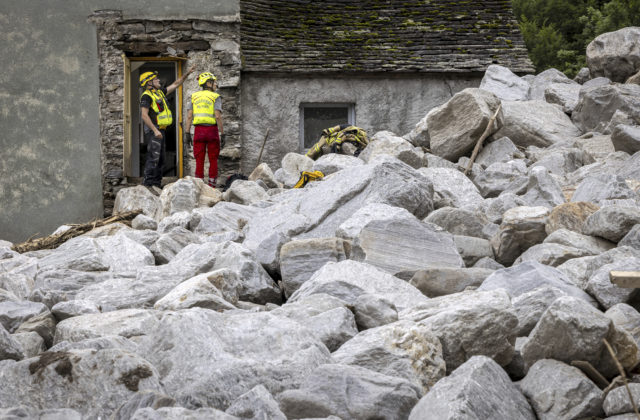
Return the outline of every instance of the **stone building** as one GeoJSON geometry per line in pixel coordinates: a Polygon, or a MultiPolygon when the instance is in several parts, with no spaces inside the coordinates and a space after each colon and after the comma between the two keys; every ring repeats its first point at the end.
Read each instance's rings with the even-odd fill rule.
{"type": "MultiPolygon", "coordinates": [[[[316,139],[321,128],[339,123],[353,123],[372,133],[383,129],[405,134],[433,107],[442,104],[463,87],[477,86],[487,65],[498,63],[520,74],[533,71],[508,0],[423,1],[379,0],[194,0],[183,4],[165,0],[140,0],[133,5],[123,0],[87,0],[76,5],[60,0],[53,0],[46,6],[8,4],[1,13],[3,57],[12,57],[0,87],[0,103],[4,133],[0,163],[0,238],[19,242],[32,235],[46,235],[63,223],[84,222],[110,213],[117,190],[140,181],[145,149],[140,145],[139,73],[155,69],[168,84],[194,63],[198,72],[209,70],[218,76],[228,143],[221,153],[221,181],[234,172],[248,173],[255,167],[260,147],[265,144],[264,160],[275,169],[287,151],[303,152],[316,139]]],[[[181,141],[186,102],[198,86],[194,75],[177,92],[171,103],[177,123],[168,129],[166,181],[193,174],[192,152],[181,141]]]]}

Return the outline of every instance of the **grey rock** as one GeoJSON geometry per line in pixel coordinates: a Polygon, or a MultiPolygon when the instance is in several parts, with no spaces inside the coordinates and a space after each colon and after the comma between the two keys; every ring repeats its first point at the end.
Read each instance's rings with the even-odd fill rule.
{"type": "Polygon", "coordinates": [[[588,176],[602,174],[606,174],[621,175],[621,172],[629,160],[629,155],[625,152],[613,152],[613,146],[610,140],[610,136],[598,136],[606,139],[610,145],[611,151],[607,153],[605,157],[598,157],[598,160],[592,164],[584,166],[570,174],[566,176],[567,184],[577,184],[588,176]]]}
{"type": "Polygon", "coordinates": [[[512,304],[515,310],[516,315],[518,318],[518,337],[528,336],[535,326],[546,309],[557,299],[562,296],[566,296],[568,293],[554,286],[541,286],[521,294],[512,298],[512,304]]]}
{"type": "Polygon", "coordinates": [[[506,268],[501,264],[496,261],[492,258],[486,257],[484,257],[479,260],[473,265],[473,268],[485,268],[495,270],[506,268]]]}
{"type": "MultiPolygon", "coordinates": [[[[167,263],[173,259],[184,247],[190,244],[198,244],[202,242],[199,236],[183,227],[174,227],[167,232],[161,234],[151,247],[150,250],[154,256],[155,260],[158,265],[167,263]]],[[[163,222],[171,217],[171,215],[163,220],[163,222]]]]}
{"type": "Polygon", "coordinates": [[[374,220],[395,220],[400,219],[415,220],[415,216],[405,209],[381,203],[370,203],[353,212],[353,215],[346,220],[337,228],[335,233],[337,237],[352,241],[360,232],[365,225],[374,220]]]}
{"type": "Polygon", "coordinates": [[[268,199],[269,197],[265,190],[254,181],[244,180],[235,180],[229,189],[223,193],[223,199],[226,201],[232,202],[243,205],[250,205],[268,199]]]}
{"type": "Polygon", "coordinates": [[[530,402],[539,420],[571,419],[601,416],[604,393],[577,368],[555,360],[542,359],[538,361],[531,367],[523,380],[519,383],[519,387],[530,402]]]}
{"type": "Polygon", "coordinates": [[[571,114],[577,105],[580,91],[582,86],[577,83],[560,83],[556,82],[550,84],[545,90],[544,95],[544,99],[549,103],[560,105],[565,113],[571,114]]]}
{"type": "Polygon", "coordinates": [[[286,416],[281,412],[278,403],[264,386],[258,385],[236,399],[226,411],[226,413],[243,419],[262,420],[260,419],[271,420],[287,420],[286,416]]]}
{"type": "Polygon", "coordinates": [[[225,413],[225,412],[212,408],[198,408],[193,410],[182,407],[163,407],[156,410],[149,408],[142,408],[136,411],[131,419],[132,420],[179,420],[183,419],[198,420],[238,420],[239,418],[225,413]]]}
{"type": "Polygon", "coordinates": [[[356,325],[360,331],[389,324],[398,320],[398,315],[396,306],[382,295],[364,293],[358,296],[353,304],[353,308],[355,316],[356,325]]]}
{"type": "Polygon", "coordinates": [[[430,148],[430,137],[428,132],[428,128],[427,124],[428,114],[427,114],[417,123],[411,131],[403,136],[403,138],[410,142],[413,145],[424,148],[430,148]]]}
{"type": "Polygon", "coordinates": [[[461,292],[469,287],[476,288],[480,286],[486,278],[492,274],[494,270],[482,268],[441,268],[438,267],[429,269],[417,271],[411,279],[410,284],[414,286],[425,295],[431,298],[461,292]]]}
{"type": "Polygon", "coordinates": [[[392,155],[412,167],[417,169],[422,166],[423,153],[420,149],[416,150],[413,145],[401,137],[396,136],[394,133],[387,131],[380,131],[373,136],[369,144],[358,157],[368,163],[369,163],[378,156],[383,155],[392,155]]]}
{"type": "Polygon", "coordinates": [[[601,237],[617,243],[630,231],[632,227],[640,222],[640,208],[636,207],[626,207],[613,205],[601,208],[586,219],[583,228],[585,234],[601,237]]]}
{"type": "Polygon", "coordinates": [[[104,281],[114,278],[114,274],[109,272],[88,272],[76,270],[60,269],[56,269],[39,273],[36,277],[35,287],[29,296],[29,300],[43,303],[51,308],[56,304],[63,301],[74,300],[76,293],[84,287],[84,286],[98,284],[104,281]]]}
{"type": "Polygon", "coordinates": [[[278,396],[281,411],[289,418],[316,418],[334,415],[344,420],[352,420],[363,418],[405,419],[420,397],[419,389],[406,380],[381,374],[362,367],[333,364],[321,365],[312,372],[299,389],[286,391],[278,396]],[[344,384],[350,384],[347,389],[344,384]]]}
{"type": "Polygon", "coordinates": [[[598,133],[589,132],[575,139],[577,143],[575,144],[595,159],[601,160],[606,159],[609,154],[615,151],[610,135],[602,135],[598,133]]]}
{"type": "Polygon", "coordinates": [[[554,287],[560,289],[568,295],[578,298],[595,306],[594,299],[578,287],[565,275],[559,270],[553,267],[547,266],[537,262],[525,262],[515,266],[495,271],[493,274],[487,277],[478,290],[483,291],[501,289],[505,289],[514,298],[523,294],[534,290],[540,287],[554,287]]]}
{"type": "Polygon", "coordinates": [[[174,397],[181,406],[188,407],[206,406],[225,409],[240,396],[261,383],[273,395],[288,389],[298,387],[316,366],[330,361],[328,350],[309,330],[292,320],[265,312],[255,313],[240,312],[223,314],[205,309],[193,308],[175,312],[166,312],[158,317],[158,324],[153,330],[146,330],[146,335],[139,338],[138,353],[157,366],[166,393],[174,397]]]}
{"type": "Polygon", "coordinates": [[[571,198],[571,202],[590,202],[602,206],[604,200],[621,199],[637,199],[638,195],[628,186],[623,178],[619,176],[606,174],[600,174],[586,177],[580,182],[571,198]]]}
{"type": "Polygon", "coordinates": [[[545,100],[545,92],[549,86],[555,83],[564,83],[568,84],[573,82],[565,74],[554,68],[550,68],[536,75],[534,80],[532,81],[529,93],[529,99],[534,100],[541,101],[545,100]]]}
{"type": "Polygon", "coordinates": [[[611,137],[612,142],[616,151],[623,151],[632,154],[640,151],[640,127],[622,124],[615,126],[612,132],[611,137]]]}
{"type": "Polygon", "coordinates": [[[409,321],[399,321],[394,323],[364,331],[345,343],[336,351],[332,355],[333,360],[340,364],[358,366],[390,376],[402,378],[409,381],[421,390],[421,394],[425,393],[438,381],[445,376],[446,369],[445,362],[442,357],[442,347],[437,337],[425,326],[409,321]]]}
{"type": "Polygon", "coordinates": [[[24,322],[36,316],[49,313],[49,309],[44,305],[45,304],[27,301],[13,302],[9,301],[0,302],[0,324],[12,334],[24,322]]]}
{"type": "Polygon", "coordinates": [[[535,415],[526,399],[512,382],[500,366],[489,358],[481,356],[474,356],[454,371],[451,375],[437,383],[418,403],[411,412],[408,420],[418,420],[430,418],[446,420],[487,419],[536,419],[535,415]]]}
{"type": "Polygon", "coordinates": [[[236,309],[234,305],[238,299],[238,290],[241,289],[241,282],[236,273],[229,270],[223,269],[194,277],[179,284],[166,295],[155,303],[154,308],[158,310],[176,310],[197,307],[205,308],[217,311],[236,309]],[[221,290],[216,287],[215,283],[224,284],[227,293],[223,294],[221,290]]]}
{"type": "MultiPolygon", "coordinates": [[[[455,162],[460,157],[470,152],[481,135],[498,107],[500,100],[493,93],[480,89],[468,88],[455,94],[448,102],[429,113],[427,117],[427,122],[432,153],[455,162]]],[[[490,134],[503,124],[502,112],[500,112],[490,134]]]]}
{"type": "Polygon", "coordinates": [[[640,224],[638,224],[633,226],[629,232],[618,242],[618,246],[629,246],[640,250],[640,224]]]}
{"type": "Polygon", "coordinates": [[[484,233],[483,230],[488,221],[483,214],[453,207],[444,207],[436,210],[429,214],[423,221],[436,224],[441,227],[451,234],[456,235],[471,236],[473,237],[487,239],[487,237],[484,233]]]}
{"type": "Polygon", "coordinates": [[[418,171],[423,175],[433,184],[434,192],[442,196],[454,207],[477,207],[482,203],[483,199],[477,187],[460,171],[446,168],[422,168],[418,171]]]}
{"type": "Polygon", "coordinates": [[[505,370],[513,380],[518,380],[523,378],[526,374],[525,364],[521,354],[521,350],[524,345],[529,339],[526,337],[517,337],[515,345],[514,354],[512,361],[508,365],[504,367],[505,370]]]}
{"type": "Polygon", "coordinates": [[[547,244],[552,243],[569,246],[583,250],[590,255],[596,255],[615,247],[615,244],[605,240],[591,236],[586,235],[570,230],[563,228],[551,232],[545,239],[543,243],[547,244]]]}
{"type": "Polygon", "coordinates": [[[637,121],[640,117],[640,104],[637,99],[640,94],[640,86],[636,85],[623,85],[614,84],[581,90],[579,101],[572,115],[572,119],[576,126],[580,128],[583,132],[596,130],[600,124],[606,125],[617,110],[626,113],[633,119],[637,121]]]}
{"type": "Polygon", "coordinates": [[[416,288],[401,280],[371,265],[350,260],[346,260],[338,263],[328,263],[319,270],[290,297],[288,302],[295,302],[307,296],[320,293],[325,293],[338,298],[349,304],[354,304],[358,297],[365,293],[371,293],[383,295],[400,310],[414,306],[427,300],[416,288]]]}
{"type": "Polygon", "coordinates": [[[528,100],[528,94],[530,86],[529,83],[517,76],[507,68],[499,65],[493,65],[488,66],[480,83],[479,88],[494,93],[500,100],[528,100]]]}
{"type": "Polygon", "coordinates": [[[582,134],[578,128],[574,125],[569,117],[565,114],[560,106],[540,101],[503,101],[504,123],[498,131],[493,134],[494,138],[508,137],[515,145],[523,147],[534,146],[545,147],[571,137],[576,137],[582,134]]]}
{"type": "Polygon", "coordinates": [[[537,262],[549,266],[556,267],[568,260],[594,254],[591,252],[568,245],[553,243],[543,243],[532,246],[524,252],[515,260],[513,264],[516,265],[526,262],[537,262]]]}
{"type": "Polygon", "coordinates": [[[290,152],[285,155],[281,162],[281,168],[277,170],[274,175],[277,182],[284,184],[285,187],[289,188],[293,187],[298,180],[302,171],[311,171],[313,166],[313,160],[304,155],[290,152]]]}
{"type": "Polygon", "coordinates": [[[617,375],[617,369],[602,340],[606,339],[612,346],[617,357],[623,367],[634,366],[637,362],[638,349],[631,335],[625,331],[617,328],[610,319],[585,301],[571,296],[557,298],[543,314],[535,328],[530,333],[528,341],[521,351],[526,364],[529,368],[537,361],[543,359],[554,359],[568,363],[574,360],[583,360],[589,362],[606,377],[617,375]]]}
{"type": "Polygon", "coordinates": [[[363,160],[353,156],[333,153],[329,153],[318,158],[314,163],[312,169],[314,171],[321,171],[326,176],[347,168],[355,166],[360,166],[364,164],[363,160]]]}
{"type": "Polygon", "coordinates": [[[14,339],[4,327],[0,325],[0,361],[8,359],[17,360],[22,360],[25,356],[24,350],[20,343],[14,339]]]}
{"type": "MultiPolygon", "coordinates": [[[[640,159],[640,152],[637,152],[629,158],[624,161],[621,166],[618,174],[626,179],[640,179],[640,169],[639,165],[640,159]]],[[[623,152],[616,152],[621,154],[625,152],[623,152]]]]}
{"type": "MultiPolygon", "coordinates": [[[[607,416],[613,416],[619,414],[634,413],[634,406],[630,400],[628,391],[623,385],[610,391],[604,400],[603,407],[604,411],[607,416]]],[[[640,384],[636,383],[630,383],[628,385],[633,401],[637,407],[640,402],[640,384]]]]}
{"type": "Polygon", "coordinates": [[[155,219],[144,214],[140,214],[132,220],[131,225],[133,229],[143,230],[148,229],[153,230],[157,230],[158,224],[155,219]]]}
{"type": "Polygon", "coordinates": [[[592,203],[584,202],[570,202],[555,207],[551,212],[547,220],[545,229],[548,234],[550,234],[557,230],[564,229],[582,234],[582,228],[585,220],[599,209],[599,206],[592,203]]]}
{"type": "Polygon", "coordinates": [[[191,229],[194,233],[206,235],[212,238],[221,237],[225,240],[234,240],[240,238],[240,233],[245,224],[255,215],[262,210],[257,207],[240,205],[235,203],[221,202],[216,205],[212,208],[206,208],[196,209],[193,213],[199,215],[199,220],[197,224],[192,220],[191,229]]]}
{"type": "Polygon", "coordinates": [[[41,354],[37,360],[31,359],[13,363],[0,365],[0,373],[5,380],[0,391],[0,399],[4,406],[25,405],[39,407],[66,407],[80,412],[84,418],[106,418],[124,402],[140,389],[145,389],[161,391],[158,372],[154,366],[137,355],[117,349],[95,350],[75,350],[68,352],[46,352],[41,354]]]}
{"type": "Polygon", "coordinates": [[[199,184],[194,178],[186,177],[179,180],[164,187],[160,196],[160,206],[155,218],[160,221],[166,217],[179,212],[186,212],[190,213],[194,208],[198,206],[200,192],[203,184],[200,180],[199,184]]]}
{"type": "Polygon", "coordinates": [[[261,180],[269,188],[278,188],[279,186],[271,169],[266,163],[260,163],[252,172],[248,177],[248,180],[252,181],[256,181],[261,180]]]}
{"type": "Polygon", "coordinates": [[[392,157],[386,159],[376,159],[375,163],[344,169],[339,176],[328,177],[321,182],[317,182],[310,188],[292,190],[277,196],[279,200],[252,218],[246,226],[244,245],[256,253],[259,261],[271,272],[277,272],[279,267],[279,247],[290,240],[317,237],[330,237],[334,235],[337,227],[350,217],[357,209],[369,203],[382,203],[404,208],[419,217],[426,215],[432,208],[433,189],[431,185],[419,172],[392,157]]]}
{"type": "Polygon", "coordinates": [[[142,336],[148,333],[152,333],[155,329],[159,327],[158,320],[155,316],[153,311],[141,309],[126,309],[103,313],[82,315],[67,319],[58,323],[55,333],[54,343],[59,343],[63,341],[77,342],[88,339],[106,336],[121,336],[125,338],[142,336]]]}
{"type": "Polygon", "coordinates": [[[283,245],[280,251],[280,268],[285,295],[289,296],[294,292],[320,268],[327,262],[337,262],[347,259],[344,240],[337,238],[312,238],[291,241],[283,245]]]}
{"type": "Polygon", "coordinates": [[[493,258],[493,250],[489,241],[485,239],[475,237],[458,235],[454,235],[453,238],[455,245],[464,262],[466,267],[470,267],[477,263],[480,260],[484,258],[493,258]]]}
{"type": "Polygon", "coordinates": [[[553,178],[545,167],[532,167],[529,173],[529,178],[526,193],[521,197],[531,206],[545,206],[551,208],[555,207],[566,202],[564,195],[560,186],[553,178]]]}
{"type": "Polygon", "coordinates": [[[171,214],[163,218],[158,224],[158,229],[157,229],[159,233],[165,233],[175,228],[190,229],[192,218],[192,213],[188,211],[180,211],[171,214]]]}
{"type": "Polygon", "coordinates": [[[132,229],[130,230],[122,230],[122,234],[128,238],[142,245],[146,248],[150,250],[153,244],[156,242],[160,235],[157,231],[153,230],[146,229],[142,230],[136,230],[132,229]]]}
{"type": "Polygon", "coordinates": [[[154,219],[161,206],[159,197],[150,192],[146,187],[140,185],[134,187],[124,188],[118,191],[114,204],[113,213],[122,213],[137,210],[141,210],[143,214],[154,219]]]}
{"type": "Polygon", "coordinates": [[[83,416],[78,411],[66,408],[38,410],[32,407],[20,406],[3,409],[0,409],[0,418],[9,420],[26,419],[58,420],[82,420],[83,416]]]}
{"type": "MultiPolygon", "coordinates": [[[[450,161],[439,156],[429,153],[425,153],[423,160],[423,166],[431,168],[445,168],[459,170],[457,164],[450,161]]],[[[433,109],[436,110],[436,108],[433,109]]]]}
{"type": "Polygon", "coordinates": [[[16,333],[11,336],[20,346],[24,354],[25,358],[31,358],[36,356],[42,353],[47,350],[44,340],[38,333],[34,332],[25,332],[23,333],[16,333]]]}
{"type": "Polygon", "coordinates": [[[36,275],[38,271],[38,259],[33,257],[28,257],[23,255],[19,255],[8,259],[0,260],[0,287],[20,300],[28,297],[34,288],[36,275]]]}
{"type": "Polygon", "coordinates": [[[52,306],[51,311],[58,321],[61,321],[68,318],[81,315],[97,313],[101,312],[100,308],[92,301],[80,300],[71,300],[69,301],[60,302],[52,306]]]}
{"type": "Polygon", "coordinates": [[[439,339],[442,344],[443,354],[449,374],[473,355],[483,355],[493,359],[502,366],[507,365],[512,359],[518,322],[516,317],[507,292],[502,289],[492,291],[471,291],[458,293],[431,299],[421,304],[400,312],[400,320],[408,319],[428,326],[439,339]]]}
{"type": "Polygon", "coordinates": [[[507,137],[502,137],[484,145],[482,149],[478,154],[475,162],[485,167],[487,167],[495,163],[503,163],[518,158],[523,158],[524,154],[518,150],[511,140],[507,137]]]}
{"type": "Polygon", "coordinates": [[[502,222],[499,231],[491,240],[492,245],[496,261],[504,264],[509,265],[524,251],[534,245],[542,242],[546,238],[545,226],[550,210],[545,207],[530,207],[522,206],[509,209],[504,213],[502,222]]]}
{"type": "Polygon", "coordinates": [[[526,202],[520,197],[512,193],[504,193],[494,198],[490,198],[485,200],[488,204],[485,214],[490,222],[496,223],[500,224],[502,222],[503,214],[508,210],[515,207],[525,206],[526,202]]]}
{"type": "MultiPolygon", "coordinates": [[[[594,163],[593,157],[582,149],[575,147],[550,147],[547,149],[543,149],[542,153],[535,160],[533,167],[542,166],[548,169],[552,174],[560,176],[565,176],[577,170],[582,166],[594,163]]],[[[538,149],[533,146],[526,150],[529,151],[531,149],[538,149]]],[[[528,152],[530,160],[532,156],[528,152]]]]}
{"type": "Polygon", "coordinates": [[[526,163],[521,159],[504,162],[497,162],[492,164],[479,174],[473,177],[473,182],[477,187],[481,195],[486,198],[492,197],[496,197],[503,194],[509,194],[508,189],[521,188],[525,189],[528,181],[526,163]]]}
{"type": "Polygon", "coordinates": [[[580,69],[576,75],[573,80],[577,82],[578,83],[583,84],[590,79],[590,72],[588,67],[584,67],[580,69]]]}
{"type": "MultiPolygon", "coordinates": [[[[630,115],[626,112],[620,110],[616,110],[611,117],[611,118],[605,127],[604,123],[598,125],[597,130],[602,131],[603,134],[608,134],[612,135],[615,128],[619,125],[635,126],[639,123],[630,115]],[[604,126],[604,129],[601,128],[604,126]]],[[[613,145],[613,138],[612,140],[612,145],[615,150],[615,145],[613,145]]]]}
{"type": "Polygon", "coordinates": [[[600,76],[599,77],[595,77],[583,83],[583,88],[585,89],[589,88],[602,86],[607,85],[612,83],[612,82],[609,78],[600,76]]]}
{"type": "Polygon", "coordinates": [[[633,337],[637,345],[640,344],[640,313],[631,306],[625,303],[620,303],[614,305],[605,312],[605,316],[613,320],[614,324],[618,327],[630,333],[633,337]]]}
{"type": "Polygon", "coordinates": [[[619,303],[629,303],[637,294],[637,290],[633,288],[623,288],[613,284],[610,279],[610,271],[636,271],[640,270],[640,258],[632,258],[624,261],[619,261],[608,264],[601,267],[591,275],[587,284],[586,291],[591,295],[596,298],[603,308],[608,309],[619,303]]]}
{"type": "Polygon", "coordinates": [[[586,289],[589,279],[593,273],[603,265],[631,258],[640,258],[640,252],[632,247],[621,246],[613,248],[598,255],[578,258],[573,259],[566,262],[556,268],[564,273],[575,284],[582,289],[586,289]]]}
{"type": "Polygon", "coordinates": [[[51,313],[47,311],[47,312],[32,317],[20,324],[20,325],[15,331],[15,333],[20,333],[35,332],[42,337],[47,347],[50,347],[52,344],[57,322],[51,313]]]}
{"type": "Polygon", "coordinates": [[[174,399],[160,392],[152,390],[142,390],[133,395],[130,399],[119,407],[113,414],[111,418],[113,420],[127,420],[131,419],[138,409],[151,408],[153,411],[163,407],[172,407],[176,404],[174,399]]]}
{"type": "Polygon", "coordinates": [[[637,41],[640,36],[640,29],[637,27],[628,27],[615,31],[602,34],[589,43],[586,50],[587,62],[590,72],[592,76],[605,76],[616,82],[623,83],[629,77],[640,71],[640,50],[638,47],[637,41]]]}
{"type": "Polygon", "coordinates": [[[351,259],[367,263],[379,268],[391,274],[395,274],[405,271],[417,270],[433,266],[462,267],[464,264],[450,236],[446,234],[435,232],[418,220],[411,221],[406,219],[398,220],[376,220],[368,223],[352,242],[351,259]],[[396,241],[397,237],[402,237],[403,241],[396,241]]]}
{"type": "Polygon", "coordinates": [[[287,317],[303,325],[324,343],[330,351],[334,351],[357,334],[358,330],[356,326],[354,314],[347,308],[345,302],[326,294],[314,294],[301,299],[293,303],[289,302],[282,306],[271,311],[272,315],[287,317]]]}
{"type": "Polygon", "coordinates": [[[49,348],[49,352],[67,352],[73,350],[84,350],[88,349],[92,350],[115,349],[119,349],[133,353],[136,353],[137,349],[137,345],[133,340],[137,339],[135,335],[130,339],[120,336],[112,335],[100,336],[102,337],[84,339],[80,338],[81,341],[74,342],[63,340],[49,348]]]}

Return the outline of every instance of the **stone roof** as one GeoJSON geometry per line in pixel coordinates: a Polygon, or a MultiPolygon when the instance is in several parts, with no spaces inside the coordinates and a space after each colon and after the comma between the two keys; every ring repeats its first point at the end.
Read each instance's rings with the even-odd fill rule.
{"type": "Polygon", "coordinates": [[[309,73],[346,72],[484,72],[490,64],[499,64],[517,72],[534,72],[509,0],[241,0],[241,27],[243,70],[259,72],[309,73]]]}

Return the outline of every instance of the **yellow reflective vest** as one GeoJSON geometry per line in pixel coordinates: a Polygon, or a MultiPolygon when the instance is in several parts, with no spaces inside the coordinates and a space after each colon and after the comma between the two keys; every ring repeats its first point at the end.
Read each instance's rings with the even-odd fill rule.
{"type": "Polygon", "coordinates": [[[191,100],[193,105],[193,125],[205,124],[216,125],[215,110],[215,102],[220,95],[214,92],[207,90],[201,90],[203,91],[198,91],[192,94],[191,100]]]}
{"type": "Polygon", "coordinates": [[[172,114],[168,106],[166,101],[166,97],[162,90],[145,90],[141,96],[147,95],[151,97],[151,108],[156,114],[157,121],[156,122],[159,128],[163,129],[172,124],[173,120],[172,118],[172,114]]]}

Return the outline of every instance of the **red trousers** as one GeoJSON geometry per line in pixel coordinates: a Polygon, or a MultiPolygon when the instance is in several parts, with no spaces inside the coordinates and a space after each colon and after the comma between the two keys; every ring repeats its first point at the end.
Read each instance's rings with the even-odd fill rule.
{"type": "Polygon", "coordinates": [[[204,179],[204,168],[205,154],[208,154],[209,164],[209,185],[215,186],[216,179],[218,174],[218,158],[220,151],[220,140],[217,126],[207,126],[195,125],[193,144],[194,155],[196,162],[195,177],[204,179]]]}

